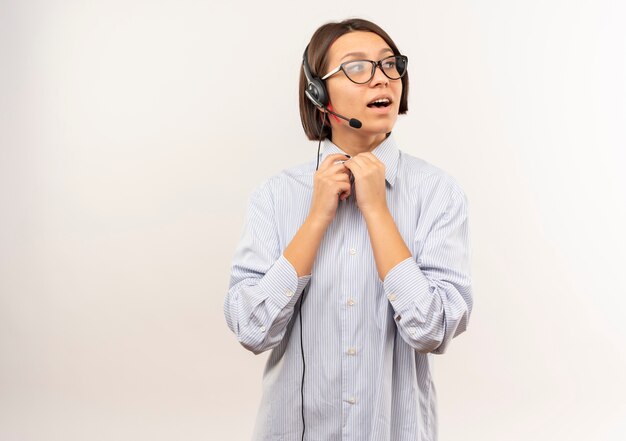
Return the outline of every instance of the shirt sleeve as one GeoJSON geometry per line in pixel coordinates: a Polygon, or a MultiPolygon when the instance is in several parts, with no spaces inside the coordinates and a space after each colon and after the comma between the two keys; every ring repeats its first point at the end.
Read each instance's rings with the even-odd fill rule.
{"type": "Polygon", "coordinates": [[[443,197],[438,199],[439,203],[433,203],[421,219],[421,223],[415,236],[415,249],[419,250],[417,259],[413,256],[401,261],[388,272],[383,283],[383,289],[394,311],[394,318],[400,335],[410,345],[419,352],[441,354],[445,352],[452,339],[466,330],[473,304],[470,269],[470,252],[467,196],[459,189],[451,188],[443,197]]]}
{"type": "Polygon", "coordinates": [[[298,277],[295,268],[282,254],[273,208],[270,190],[267,184],[259,187],[252,193],[242,234],[232,262],[229,289],[224,302],[224,311],[227,325],[235,334],[239,342],[247,349],[257,354],[277,346],[281,342],[297,301],[312,275],[298,277]]]}

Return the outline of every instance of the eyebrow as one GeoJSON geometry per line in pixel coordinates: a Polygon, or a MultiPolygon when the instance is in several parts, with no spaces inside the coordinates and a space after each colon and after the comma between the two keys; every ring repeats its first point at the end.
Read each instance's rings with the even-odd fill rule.
{"type": "MultiPolygon", "coordinates": [[[[340,60],[340,61],[350,56],[354,56],[365,57],[366,55],[365,53],[361,52],[352,52],[343,56],[340,60]]],[[[380,52],[381,56],[384,52],[389,52],[393,53],[393,50],[390,48],[383,48],[380,52]]]]}

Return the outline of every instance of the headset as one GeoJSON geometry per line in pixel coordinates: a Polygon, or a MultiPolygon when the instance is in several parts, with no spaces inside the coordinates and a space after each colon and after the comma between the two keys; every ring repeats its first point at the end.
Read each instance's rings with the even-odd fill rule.
{"type": "Polygon", "coordinates": [[[322,110],[326,113],[330,113],[338,117],[347,121],[351,127],[357,129],[361,128],[362,124],[358,119],[352,118],[348,118],[333,111],[328,108],[329,101],[330,101],[328,93],[322,79],[312,74],[308,60],[308,44],[303,55],[303,70],[306,78],[307,84],[304,91],[305,95],[314,105],[322,110]]]}
{"type": "Polygon", "coordinates": [[[303,69],[307,82],[304,93],[307,97],[316,107],[325,109],[329,102],[329,97],[322,79],[313,75],[312,75],[308,60],[308,44],[303,55],[303,69]]]}

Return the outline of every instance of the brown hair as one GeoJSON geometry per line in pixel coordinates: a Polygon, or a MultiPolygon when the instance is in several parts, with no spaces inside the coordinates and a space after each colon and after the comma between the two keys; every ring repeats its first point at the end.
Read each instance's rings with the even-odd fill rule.
{"type": "MultiPolygon", "coordinates": [[[[313,35],[308,46],[308,61],[312,74],[317,77],[321,77],[328,68],[327,63],[327,56],[329,48],[335,40],[345,34],[355,31],[366,31],[375,33],[387,43],[395,55],[401,54],[394,42],[386,32],[376,24],[363,19],[354,18],[338,22],[327,23],[318,28],[313,35]]],[[[299,87],[299,104],[301,121],[306,135],[310,140],[318,139],[320,126],[324,119],[324,124],[321,135],[322,139],[331,137],[332,130],[323,113],[306,97],[304,92],[307,82],[301,65],[299,87]]],[[[408,109],[408,93],[409,83],[408,72],[401,78],[402,86],[402,91],[399,109],[399,114],[405,114],[408,109]]]]}

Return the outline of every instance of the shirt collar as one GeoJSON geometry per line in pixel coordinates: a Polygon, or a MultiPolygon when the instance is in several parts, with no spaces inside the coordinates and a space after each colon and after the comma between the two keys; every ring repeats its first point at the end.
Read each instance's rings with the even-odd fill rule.
{"type": "MultiPolygon", "coordinates": [[[[399,151],[392,133],[385,140],[371,151],[372,154],[385,165],[385,177],[389,185],[393,187],[396,178],[398,165],[399,151]]],[[[327,138],[323,140],[323,149],[320,160],[320,165],[328,155],[337,153],[346,154],[343,150],[334,144],[327,138]]]]}

